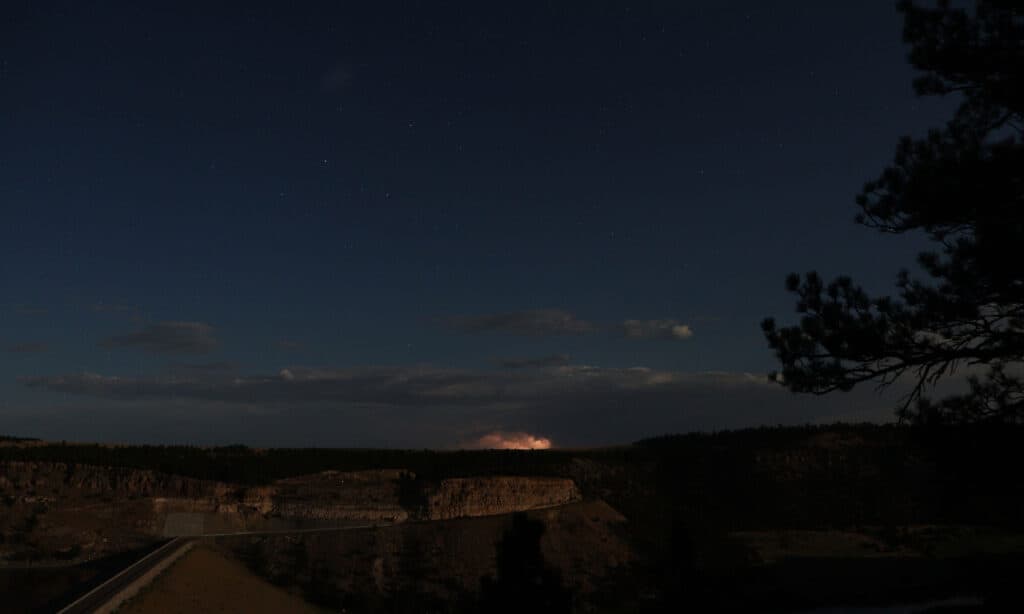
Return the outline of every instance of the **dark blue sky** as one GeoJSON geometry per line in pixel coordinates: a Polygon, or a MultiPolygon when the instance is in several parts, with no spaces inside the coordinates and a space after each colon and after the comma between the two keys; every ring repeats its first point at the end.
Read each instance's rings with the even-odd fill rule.
{"type": "Polygon", "coordinates": [[[781,282],[790,270],[852,275],[871,289],[885,290],[922,245],[874,234],[854,224],[853,195],[889,161],[896,139],[942,123],[953,102],[915,99],[898,15],[890,1],[836,3],[790,0],[777,2],[531,3],[251,3],[233,8],[148,2],[23,2],[0,23],[0,344],[0,431],[51,438],[291,445],[462,445],[489,431],[527,431],[569,445],[616,442],[667,431],[886,416],[891,402],[868,395],[822,400],[797,399],[756,379],[775,365],[757,324],[766,314],[792,320],[793,304],[781,282]]]}

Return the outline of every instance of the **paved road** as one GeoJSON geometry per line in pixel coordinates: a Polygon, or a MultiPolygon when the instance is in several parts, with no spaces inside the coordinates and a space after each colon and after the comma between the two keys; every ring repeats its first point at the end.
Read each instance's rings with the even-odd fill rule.
{"type": "Polygon", "coordinates": [[[198,538],[243,535],[264,535],[321,532],[338,531],[371,528],[390,525],[377,523],[342,527],[241,532],[229,533],[218,533],[202,535],[177,537],[172,539],[59,611],[58,614],[91,614],[107,603],[126,587],[190,541],[198,538]]]}
{"type": "Polygon", "coordinates": [[[180,537],[171,540],[123,570],[113,577],[84,595],[58,612],[58,614],[91,614],[104,605],[127,586],[186,544],[190,538],[180,537]]]}

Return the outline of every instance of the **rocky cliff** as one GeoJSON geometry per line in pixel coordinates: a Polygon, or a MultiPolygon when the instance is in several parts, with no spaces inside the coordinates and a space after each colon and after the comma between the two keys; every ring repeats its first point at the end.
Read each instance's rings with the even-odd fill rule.
{"type": "Polygon", "coordinates": [[[57,495],[76,496],[146,497],[159,496],[182,497],[198,497],[229,490],[229,485],[148,471],[123,467],[104,467],[54,462],[33,462],[7,461],[0,464],[0,494],[16,497],[57,495]]]}
{"type": "MultiPolygon", "coordinates": [[[[415,611],[449,611],[448,605],[479,590],[481,577],[495,574],[496,547],[512,523],[512,515],[489,515],[481,517],[410,523],[347,531],[235,536],[215,538],[217,547],[244,561],[253,571],[281,586],[285,586],[332,611],[394,611],[395,599],[417,604],[415,611]]],[[[544,522],[540,545],[544,561],[559,572],[563,582],[586,600],[591,598],[607,578],[635,558],[624,535],[624,517],[602,501],[588,501],[528,512],[529,517],[544,522]]],[[[479,484],[493,491],[498,483],[524,485],[521,477],[479,484]]],[[[591,606],[578,611],[602,611],[591,606]]]]}
{"type": "Polygon", "coordinates": [[[580,494],[572,479],[526,477],[487,477],[446,479],[425,485],[414,505],[404,489],[415,477],[401,469],[348,472],[329,471],[281,480],[267,486],[255,487],[193,479],[144,470],[60,463],[11,461],[0,463],[0,561],[84,560],[137,547],[166,534],[220,533],[334,527],[347,522],[400,523],[408,519],[411,511],[420,519],[435,520],[494,515],[556,506],[580,500],[580,494]]]}
{"type": "Polygon", "coordinates": [[[580,494],[574,482],[568,479],[558,478],[495,476],[497,477],[456,478],[442,480],[434,492],[428,494],[426,514],[428,519],[435,520],[494,515],[542,508],[565,504],[580,500],[580,494]]]}
{"type": "Polygon", "coordinates": [[[186,501],[207,501],[231,490],[231,486],[143,470],[50,462],[30,462],[8,461],[0,463],[0,563],[15,565],[85,561],[145,546],[159,533],[163,521],[154,513],[153,501],[168,497],[186,501]]]}

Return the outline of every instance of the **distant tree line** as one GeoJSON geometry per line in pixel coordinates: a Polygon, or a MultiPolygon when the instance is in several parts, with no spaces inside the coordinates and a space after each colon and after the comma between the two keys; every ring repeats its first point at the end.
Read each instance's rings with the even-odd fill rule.
{"type": "Polygon", "coordinates": [[[554,475],[559,467],[571,458],[571,453],[559,451],[493,450],[442,451],[432,450],[364,449],[297,448],[254,449],[239,445],[212,448],[185,446],[114,446],[69,443],[19,447],[15,446],[0,447],[0,461],[22,460],[136,468],[200,479],[255,485],[266,484],[279,479],[329,470],[350,471],[386,468],[406,469],[422,479],[487,475],[554,475]]]}

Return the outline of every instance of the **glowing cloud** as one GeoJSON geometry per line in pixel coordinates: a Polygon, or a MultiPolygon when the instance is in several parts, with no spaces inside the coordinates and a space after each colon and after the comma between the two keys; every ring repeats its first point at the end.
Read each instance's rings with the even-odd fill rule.
{"type": "Polygon", "coordinates": [[[548,438],[536,436],[525,432],[508,432],[496,431],[482,436],[474,443],[473,447],[481,449],[520,450],[551,449],[552,441],[548,438]]]}

